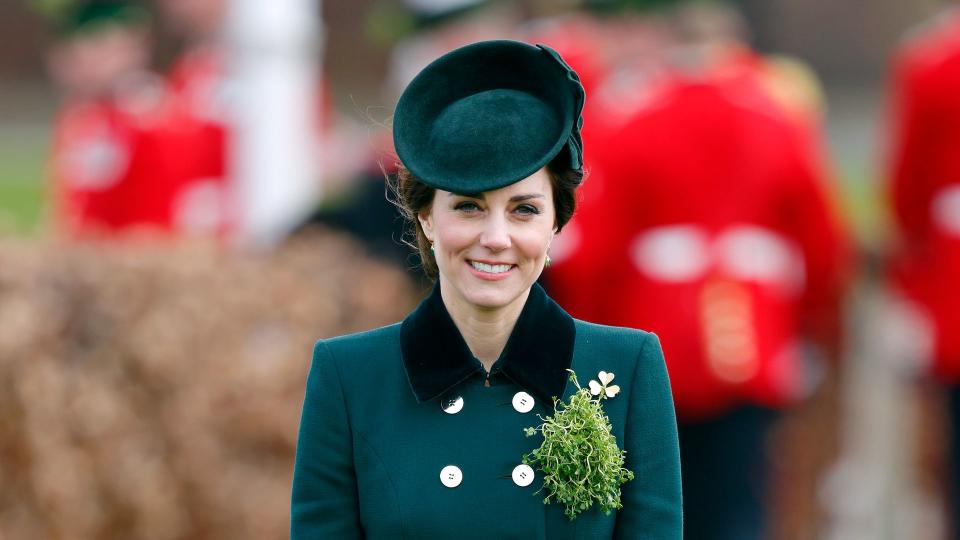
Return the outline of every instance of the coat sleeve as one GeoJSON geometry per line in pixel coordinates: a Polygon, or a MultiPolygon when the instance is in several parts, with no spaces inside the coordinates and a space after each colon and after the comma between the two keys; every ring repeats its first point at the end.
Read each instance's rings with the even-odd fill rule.
{"type": "Polygon", "coordinates": [[[622,486],[622,509],[618,511],[614,537],[620,539],[633,539],[640,538],[653,540],[682,539],[682,509],[680,455],[676,420],[670,384],[660,343],[655,334],[648,334],[639,354],[638,365],[634,375],[625,435],[626,467],[634,472],[636,478],[622,486]]]}
{"type": "Polygon", "coordinates": [[[784,192],[783,203],[779,213],[789,222],[789,233],[801,252],[804,268],[805,284],[799,306],[801,332],[831,353],[831,358],[837,358],[843,338],[842,301],[850,279],[853,258],[847,232],[839,216],[837,200],[822,165],[800,156],[792,168],[792,174],[783,174],[791,183],[784,192]]]}
{"type": "Polygon", "coordinates": [[[359,521],[358,498],[353,458],[351,429],[338,369],[326,343],[321,340],[315,347],[313,361],[307,382],[294,467],[291,514],[291,540],[300,540],[328,538],[347,539],[363,537],[359,521]]]}
{"type": "Polygon", "coordinates": [[[929,108],[930,99],[916,58],[905,50],[897,56],[893,71],[892,91],[893,141],[891,146],[890,181],[888,195],[894,222],[900,236],[897,247],[905,252],[924,244],[931,231],[929,205],[934,193],[936,180],[938,176],[931,154],[936,152],[938,147],[933,140],[941,128],[936,111],[929,108]]]}

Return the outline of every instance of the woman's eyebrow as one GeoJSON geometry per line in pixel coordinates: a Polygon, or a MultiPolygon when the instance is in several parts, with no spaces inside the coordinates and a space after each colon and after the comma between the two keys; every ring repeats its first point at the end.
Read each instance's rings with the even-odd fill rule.
{"type": "MultiPolygon", "coordinates": [[[[522,194],[513,196],[508,200],[511,202],[516,202],[534,199],[544,199],[545,195],[537,193],[533,193],[529,194],[522,194]]],[[[485,194],[483,193],[470,194],[449,192],[447,197],[461,197],[485,200],[485,194]]]]}
{"type": "Polygon", "coordinates": [[[520,195],[516,195],[510,198],[510,201],[513,202],[523,201],[533,199],[542,199],[546,197],[542,194],[522,194],[520,195]]]}

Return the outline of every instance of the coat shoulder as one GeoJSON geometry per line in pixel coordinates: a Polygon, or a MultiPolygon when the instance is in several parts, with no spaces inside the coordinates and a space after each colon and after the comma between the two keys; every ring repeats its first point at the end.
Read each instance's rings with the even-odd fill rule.
{"type": "Polygon", "coordinates": [[[659,370],[664,362],[659,339],[656,334],[639,329],[601,325],[575,319],[577,335],[577,348],[582,367],[592,370],[603,369],[607,371],[618,369],[631,374],[637,367],[643,370],[659,370]]]}
{"type": "Polygon", "coordinates": [[[314,347],[314,361],[326,361],[335,363],[340,370],[349,369],[368,369],[375,368],[378,361],[387,361],[395,354],[399,354],[400,332],[400,323],[396,323],[379,328],[356,333],[318,340],[314,347]]]}
{"type": "Polygon", "coordinates": [[[623,348],[625,352],[632,349],[637,352],[646,345],[648,341],[655,341],[659,343],[657,336],[651,332],[639,329],[623,327],[603,325],[575,319],[575,325],[578,338],[595,345],[605,345],[623,348]]]}

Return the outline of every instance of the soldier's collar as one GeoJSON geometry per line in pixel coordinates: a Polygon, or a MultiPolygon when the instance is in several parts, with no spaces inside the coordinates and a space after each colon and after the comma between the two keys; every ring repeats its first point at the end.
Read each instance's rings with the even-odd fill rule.
{"type": "MultiPolygon", "coordinates": [[[[574,319],[548,297],[540,285],[534,283],[516,324],[500,357],[491,369],[491,374],[500,372],[526,390],[534,393],[546,403],[552,403],[552,397],[561,397],[569,376],[575,337],[574,319]]],[[[418,403],[434,399],[483,370],[483,366],[472,354],[443,304],[438,283],[430,294],[402,323],[400,333],[401,351],[407,376],[418,403]]]]}

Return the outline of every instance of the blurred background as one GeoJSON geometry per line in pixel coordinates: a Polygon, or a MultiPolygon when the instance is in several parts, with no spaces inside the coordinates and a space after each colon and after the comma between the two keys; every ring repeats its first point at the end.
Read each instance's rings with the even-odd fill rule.
{"type": "MultiPolygon", "coordinates": [[[[714,306],[745,299],[755,319],[787,313],[784,333],[804,335],[802,388],[783,400],[745,386],[748,375],[719,372],[728,400],[697,405],[681,420],[694,430],[748,402],[773,414],[757,424],[757,446],[731,458],[704,442],[695,464],[721,470],[729,459],[748,459],[763,471],[733,482],[759,484],[760,500],[746,515],[771,539],[941,539],[955,534],[951,435],[958,408],[954,352],[938,336],[957,333],[958,296],[916,292],[911,280],[925,280],[955,291],[957,243],[931,243],[915,230],[896,197],[917,201],[908,162],[920,160],[908,152],[910,62],[928,66],[958,43],[960,29],[950,3],[933,0],[747,0],[716,2],[545,0],[500,1],[442,0],[145,0],[141,2],[58,0],[0,0],[0,293],[0,540],[116,538],[173,539],[282,538],[287,536],[290,482],[303,389],[314,340],[400,321],[428,288],[383,180],[397,167],[390,140],[391,114],[401,89],[425,64],[449,50],[475,40],[503,38],[549,43],[579,72],[587,93],[584,140],[589,177],[583,188],[583,213],[562,236],[545,280],[553,296],[575,316],[616,324],[631,324],[671,334],[633,312],[618,317],[589,297],[606,294],[586,287],[630,240],[589,251],[581,239],[607,238],[605,227],[640,227],[606,220],[603,200],[648,171],[630,161],[644,138],[663,140],[645,119],[690,88],[708,87],[782,127],[770,148],[791,147],[815,204],[790,206],[810,287],[822,276],[820,304],[769,301],[750,278],[697,281],[706,343],[714,306]],[[911,241],[953,250],[951,263],[910,255],[911,241]],[[943,269],[917,279],[910,265],[943,269]]],[[[663,340],[675,385],[684,385],[684,353],[663,340]]],[[[681,262],[689,243],[663,240],[655,252],[681,262]]],[[[711,151],[680,143],[663,150],[696,161],[711,151]]],[[[960,198],[935,207],[959,230],[960,198]]],[[[755,235],[745,240],[746,253],[782,249],[755,235]]],[[[733,164],[733,173],[759,170],[748,161],[733,164]]],[[[649,291],[672,291],[653,282],[649,291]]]]}

